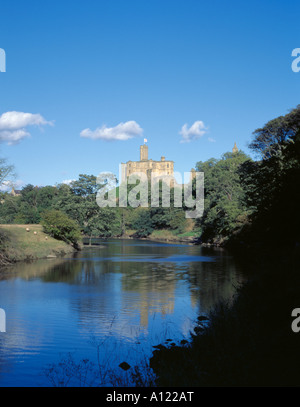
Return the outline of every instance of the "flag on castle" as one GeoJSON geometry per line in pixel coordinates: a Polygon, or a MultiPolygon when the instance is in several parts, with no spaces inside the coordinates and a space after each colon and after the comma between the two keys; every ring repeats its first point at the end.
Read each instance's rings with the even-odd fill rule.
{"type": "Polygon", "coordinates": [[[145,139],[144,137],[144,143],[148,142],[147,141],[146,137],[145,139]]]}

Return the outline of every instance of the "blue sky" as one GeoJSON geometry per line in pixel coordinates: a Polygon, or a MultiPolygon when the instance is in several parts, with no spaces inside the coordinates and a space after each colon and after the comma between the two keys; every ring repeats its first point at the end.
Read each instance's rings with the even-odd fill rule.
{"type": "Polygon", "coordinates": [[[246,152],[253,131],[271,119],[284,114],[300,103],[300,74],[292,71],[292,49],[300,47],[300,5],[298,1],[252,1],[150,0],[22,1],[1,1],[0,26],[0,47],[6,51],[6,73],[0,73],[0,155],[15,165],[19,184],[51,185],[75,178],[81,173],[96,175],[103,171],[118,172],[118,163],[139,159],[139,146],[147,137],[149,148],[149,158],[158,160],[163,155],[175,162],[175,170],[182,173],[191,169],[197,161],[220,156],[233,148],[234,142],[246,152]]]}

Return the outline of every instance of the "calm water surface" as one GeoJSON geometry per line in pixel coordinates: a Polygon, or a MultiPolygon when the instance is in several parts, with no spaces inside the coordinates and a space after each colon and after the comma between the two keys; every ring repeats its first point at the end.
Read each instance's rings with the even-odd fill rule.
{"type": "Polygon", "coordinates": [[[0,271],[0,307],[6,311],[6,333],[0,333],[0,386],[51,386],[43,370],[52,363],[57,363],[71,351],[74,360],[78,361],[84,358],[97,362],[97,348],[101,364],[119,374],[121,370],[118,366],[123,360],[133,365],[150,356],[154,346],[170,338],[176,343],[189,337],[197,316],[205,314],[222,298],[231,298],[235,287],[245,280],[245,275],[232,258],[224,251],[183,244],[166,244],[147,241],[123,240],[102,241],[100,247],[87,248],[71,258],[43,260],[30,263],[23,263],[0,271]]]}

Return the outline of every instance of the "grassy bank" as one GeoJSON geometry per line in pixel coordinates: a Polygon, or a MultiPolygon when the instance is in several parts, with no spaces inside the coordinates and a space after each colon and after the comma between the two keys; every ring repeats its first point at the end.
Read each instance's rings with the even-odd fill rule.
{"type": "MultiPolygon", "coordinates": [[[[154,230],[152,233],[145,237],[136,237],[136,230],[126,230],[122,236],[111,236],[107,238],[116,239],[134,239],[147,240],[159,242],[178,243],[197,243],[199,239],[199,233],[195,232],[187,232],[179,234],[171,230],[167,229],[161,229],[159,230],[154,230]]],[[[89,244],[90,239],[91,243],[98,239],[108,239],[102,236],[90,238],[89,236],[84,236],[84,243],[85,245],[89,244]]]]}
{"type": "Polygon", "coordinates": [[[75,251],[73,247],[62,241],[53,238],[45,234],[42,226],[37,224],[25,225],[17,225],[0,225],[0,229],[1,239],[0,243],[1,261],[2,264],[19,261],[28,260],[32,260],[56,256],[59,257],[75,251]]]}
{"type": "Polygon", "coordinates": [[[197,233],[193,232],[189,232],[178,234],[171,230],[154,230],[146,239],[158,241],[175,242],[190,242],[190,243],[194,242],[197,238],[197,233]]]}

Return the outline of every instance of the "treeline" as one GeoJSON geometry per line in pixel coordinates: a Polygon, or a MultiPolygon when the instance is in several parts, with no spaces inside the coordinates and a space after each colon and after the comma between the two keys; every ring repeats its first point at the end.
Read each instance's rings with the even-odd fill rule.
{"type": "MultiPolygon", "coordinates": [[[[2,193],[0,209],[0,223],[7,224],[31,224],[44,223],[49,219],[59,218],[64,214],[71,220],[75,221],[84,235],[90,237],[103,237],[122,236],[129,234],[138,237],[146,237],[154,230],[168,229],[176,234],[184,233],[189,222],[185,218],[184,208],[174,208],[174,190],[171,191],[171,204],[170,208],[158,207],[154,208],[132,207],[123,208],[119,207],[99,207],[96,201],[97,191],[106,185],[98,185],[96,176],[92,175],[81,174],[78,179],[69,185],[63,184],[55,186],[36,187],[32,185],[27,185],[23,188],[18,196],[14,196],[9,193],[2,193]]],[[[150,192],[148,198],[150,203],[151,197],[150,192]]],[[[160,184],[160,195],[162,186],[160,184]]],[[[133,186],[128,191],[132,190],[133,186]]]]}
{"type": "Polygon", "coordinates": [[[258,160],[254,161],[241,151],[237,153],[227,153],[219,160],[213,159],[197,163],[197,170],[205,172],[205,209],[203,217],[198,220],[198,225],[201,229],[201,238],[203,242],[217,243],[248,248],[263,248],[275,246],[294,247],[300,243],[300,218],[299,214],[300,200],[299,184],[300,178],[300,105],[286,114],[270,121],[261,128],[254,131],[252,140],[249,146],[258,160]]]}
{"type": "Polygon", "coordinates": [[[84,235],[92,237],[105,237],[131,235],[138,237],[147,237],[155,230],[168,230],[176,235],[192,234],[198,237],[200,242],[222,245],[250,245],[283,244],[294,245],[300,241],[299,234],[300,229],[298,211],[300,200],[298,185],[300,177],[300,105],[287,114],[272,120],[262,127],[254,131],[252,140],[249,146],[258,160],[253,160],[242,151],[225,153],[220,159],[212,158],[204,162],[200,161],[196,164],[196,170],[204,173],[204,212],[202,217],[192,221],[185,216],[184,198],[182,208],[174,207],[174,188],[171,188],[170,208],[150,207],[151,197],[149,190],[148,195],[149,208],[133,208],[107,207],[101,208],[97,205],[96,198],[97,191],[106,185],[97,184],[95,175],[80,174],[78,179],[69,185],[47,186],[40,188],[28,185],[23,188],[20,196],[13,196],[7,193],[2,193],[0,209],[0,223],[40,223],[47,209],[61,211],[78,224],[81,231],[84,235]]]}

